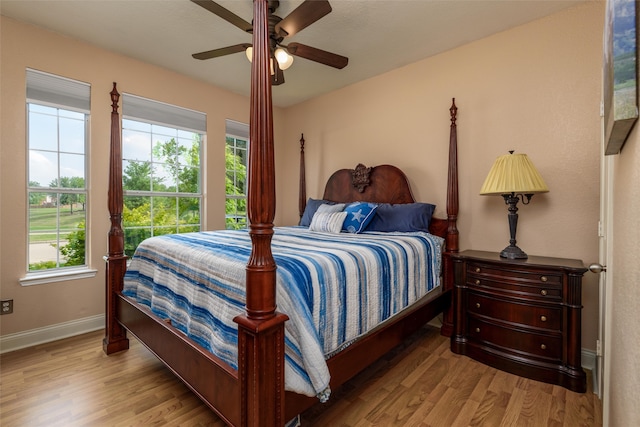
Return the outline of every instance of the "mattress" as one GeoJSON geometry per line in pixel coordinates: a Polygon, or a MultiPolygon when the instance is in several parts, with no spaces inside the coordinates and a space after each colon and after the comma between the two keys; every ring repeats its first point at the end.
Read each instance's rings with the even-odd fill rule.
{"type": "MultiPolygon", "coordinates": [[[[328,358],[440,286],[441,257],[444,239],[424,232],[398,233],[321,233],[298,227],[275,227],[272,242],[272,252],[276,262],[277,310],[290,318],[285,324],[285,389],[310,396],[317,396],[322,402],[328,398],[330,376],[326,363],[328,358]]],[[[233,321],[234,317],[245,313],[246,265],[251,252],[251,241],[247,230],[223,230],[217,231],[166,235],[150,238],[141,243],[132,258],[125,277],[123,294],[147,306],[160,318],[171,320],[172,324],[204,348],[237,370],[237,325],[233,321]]]]}

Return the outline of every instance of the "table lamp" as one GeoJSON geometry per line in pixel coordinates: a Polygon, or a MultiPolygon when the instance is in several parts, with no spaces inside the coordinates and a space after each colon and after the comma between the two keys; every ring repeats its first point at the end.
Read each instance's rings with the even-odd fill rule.
{"type": "Polygon", "coordinates": [[[549,190],[542,177],[526,154],[512,154],[515,152],[510,150],[508,154],[498,157],[492,167],[480,191],[480,195],[502,195],[508,208],[508,217],[510,233],[510,244],[500,252],[500,257],[511,259],[524,259],[528,258],[527,254],[516,245],[516,233],[518,217],[517,203],[521,200],[524,205],[529,203],[533,194],[548,192],[549,190]]]}

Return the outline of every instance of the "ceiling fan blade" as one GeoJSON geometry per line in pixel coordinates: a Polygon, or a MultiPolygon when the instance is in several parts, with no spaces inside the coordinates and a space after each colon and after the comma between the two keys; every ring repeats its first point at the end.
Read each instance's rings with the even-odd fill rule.
{"type": "Polygon", "coordinates": [[[288,44],[286,47],[290,54],[330,66],[339,69],[344,68],[348,63],[348,58],[340,55],[302,44],[293,42],[288,44]]]}
{"type": "Polygon", "coordinates": [[[240,44],[226,47],[198,53],[193,54],[192,57],[196,59],[203,60],[214,58],[244,51],[252,45],[248,43],[244,43],[240,44]]]}
{"type": "Polygon", "coordinates": [[[250,23],[223,7],[211,0],[190,0],[207,10],[215,14],[221,18],[236,26],[246,32],[251,32],[253,28],[251,23],[250,23]]]}
{"type": "Polygon", "coordinates": [[[302,3],[286,17],[279,22],[275,27],[275,31],[279,36],[284,37],[291,36],[295,34],[323,17],[332,11],[331,6],[327,0],[306,0],[302,3]]]}

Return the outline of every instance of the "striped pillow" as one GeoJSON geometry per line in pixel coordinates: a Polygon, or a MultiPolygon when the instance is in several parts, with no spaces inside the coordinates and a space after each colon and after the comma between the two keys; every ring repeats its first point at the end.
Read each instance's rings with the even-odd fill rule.
{"type": "Polygon", "coordinates": [[[316,211],[316,213],[328,213],[339,212],[343,211],[345,207],[345,203],[339,203],[335,204],[323,204],[318,207],[316,211]]]}
{"type": "Polygon", "coordinates": [[[344,212],[336,212],[330,213],[316,212],[312,219],[309,229],[311,231],[334,233],[340,233],[345,219],[348,213],[344,212]]]}

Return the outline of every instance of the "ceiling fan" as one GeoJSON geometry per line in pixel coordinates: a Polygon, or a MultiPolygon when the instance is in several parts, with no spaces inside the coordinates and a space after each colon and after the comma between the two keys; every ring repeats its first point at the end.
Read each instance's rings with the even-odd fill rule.
{"type": "MultiPolygon", "coordinates": [[[[284,77],[283,70],[289,67],[294,59],[288,54],[303,58],[339,69],[344,68],[348,63],[348,58],[343,56],[299,43],[292,42],[287,45],[283,44],[284,39],[297,33],[331,12],[332,8],[327,0],[306,0],[302,3],[286,17],[282,18],[274,14],[279,5],[279,0],[268,0],[269,39],[272,61],[272,85],[278,85],[284,83],[284,77]]],[[[212,0],[190,0],[195,3],[246,32],[252,33],[253,25],[212,0]]],[[[193,58],[203,60],[214,58],[245,51],[250,61],[252,44],[248,43],[239,44],[193,54],[193,58]]]]}

